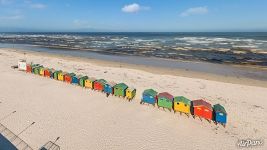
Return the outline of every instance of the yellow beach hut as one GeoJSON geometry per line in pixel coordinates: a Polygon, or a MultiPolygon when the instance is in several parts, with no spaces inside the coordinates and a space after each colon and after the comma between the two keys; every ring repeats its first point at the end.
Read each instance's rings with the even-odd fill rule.
{"type": "Polygon", "coordinates": [[[136,93],[136,89],[132,87],[128,87],[126,90],[126,98],[130,101],[131,100],[135,97],[136,93]]]}
{"type": "Polygon", "coordinates": [[[42,76],[44,76],[45,70],[48,68],[40,68],[39,74],[42,76]]]}
{"type": "Polygon", "coordinates": [[[172,103],[174,103],[173,108],[174,106],[174,112],[181,112],[189,115],[190,113],[191,104],[191,100],[187,99],[188,98],[181,96],[176,97],[174,98],[174,102],[172,103]]]}
{"type": "Polygon", "coordinates": [[[94,78],[89,78],[87,79],[86,79],[84,84],[85,88],[95,89],[94,88],[94,82],[97,80],[94,78]]]}
{"type": "Polygon", "coordinates": [[[62,72],[58,73],[58,80],[60,81],[64,81],[64,76],[68,73],[66,72],[62,72]]]}

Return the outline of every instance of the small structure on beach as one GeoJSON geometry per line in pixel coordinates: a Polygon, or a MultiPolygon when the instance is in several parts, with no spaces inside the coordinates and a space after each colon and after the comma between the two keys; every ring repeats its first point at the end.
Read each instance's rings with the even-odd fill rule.
{"type": "Polygon", "coordinates": [[[95,89],[94,88],[94,82],[97,80],[95,78],[91,77],[85,80],[85,88],[95,89]]]}
{"type": "Polygon", "coordinates": [[[225,126],[225,125],[227,121],[227,114],[224,107],[223,106],[219,104],[215,104],[213,107],[213,111],[214,119],[215,122],[220,123],[225,126]]]}
{"type": "Polygon", "coordinates": [[[78,85],[79,83],[79,79],[83,76],[81,75],[76,75],[72,77],[72,82],[70,83],[78,85]]]}
{"type": "Polygon", "coordinates": [[[69,73],[64,76],[64,80],[66,83],[70,83],[71,85],[73,76],[75,76],[75,73],[69,73]]]}
{"type": "Polygon", "coordinates": [[[40,69],[44,67],[42,66],[36,65],[38,66],[33,67],[33,73],[37,75],[40,75],[40,69]]]}
{"type": "Polygon", "coordinates": [[[88,78],[88,76],[83,76],[79,78],[79,84],[81,87],[85,87],[85,80],[89,79],[88,78]]]}
{"type": "Polygon", "coordinates": [[[53,74],[55,71],[55,70],[51,68],[47,68],[46,70],[45,68],[44,75],[44,76],[50,78],[54,78],[53,74]]]}
{"type": "Polygon", "coordinates": [[[158,107],[161,107],[169,109],[171,112],[173,105],[173,97],[170,93],[166,92],[162,92],[164,93],[159,93],[158,96],[158,102],[157,100],[158,107]]]}
{"type": "Polygon", "coordinates": [[[107,81],[103,79],[98,79],[100,80],[96,80],[94,83],[94,90],[100,91],[104,91],[104,87],[107,82],[107,81]]]}
{"type": "Polygon", "coordinates": [[[22,60],[18,61],[18,69],[22,71],[26,71],[27,69],[27,65],[26,60],[22,60]]]}
{"type": "Polygon", "coordinates": [[[26,67],[26,72],[28,73],[32,73],[33,71],[33,69],[32,68],[37,65],[39,64],[34,64],[30,63],[32,64],[27,64],[26,67]]]}
{"type": "Polygon", "coordinates": [[[129,101],[133,99],[135,97],[136,93],[136,89],[132,87],[128,87],[126,90],[126,99],[130,100],[129,101]]]}
{"type": "Polygon", "coordinates": [[[211,104],[207,102],[202,99],[198,99],[200,100],[196,100],[192,101],[193,108],[194,112],[194,117],[197,116],[201,118],[203,118],[209,120],[209,121],[212,120],[212,116],[213,112],[212,106],[211,104]]]}
{"type": "Polygon", "coordinates": [[[117,84],[114,82],[107,82],[104,86],[104,91],[107,95],[108,96],[110,94],[112,94],[113,96],[114,92],[114,86],[117,84]]]}
{"type": "Polygon", "coordinates": [[[47,69],[49,68],[40,67],[39,74],[39,75],[44,76],[44,73],[46,69],[47,69]]]}
{"type": "Polygon", "coordinates": [[[58,74],[62,72],[61,70],[55,70],[53,74],[53,78],[56,80],[58,80],[58,74]]]}
{"type": "Polygon", "coordinates": [[[173,106],[174,112],[178,112],[176,111],[184,113],[188,115],[192,112],[190,111],[191,107],[191,100],[190,100],[187,98],[183,96],[179,96],[174,98],[174,103],[173,101],[174,105],[173,106]]]}
{"type": "Polygon", "coordinates": [[[116,84],[114,87],[114,94],[115,96],[119,96],[120,98],[120,96],[125,97],[126,95],[126,89],[129,87],[124,83],[118,83],[120,84],[116,84]]]}
{"type": "Polygon", "coordinates": [[[157,102],[157,93],[158,95],[157,91],[156,91],[152,89],[146,89],[142,94],[142,98],[140,104],[146,103],[151,104],[155,106],[155,105],[157,102]]]}
{"type": "Polygon", "coordinates": [[[60,81],[64,81],[64,76],[69,73],[65,72],[59,72],[58,75],[58,80],[60,81]]]}

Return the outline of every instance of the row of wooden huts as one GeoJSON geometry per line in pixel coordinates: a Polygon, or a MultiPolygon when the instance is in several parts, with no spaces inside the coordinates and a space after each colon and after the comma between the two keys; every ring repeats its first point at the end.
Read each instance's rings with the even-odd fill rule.
{"type": "Polygon", "coordinates": [[[183,96],[179,96],[175,97],[169,93],[165,92],[159,93],[153,89],[148,89],[143,92],[142,97],[140,104],[145,104],[143,103],[151,104],[155,106],[156,104],[159,108],[160,107],[175,111],[173,112],[177,112],[184,113],[189,116],[189,115],[193,115],[193,117],[197,116],[201,118],[207,119],[209,121],[213,120],[215,123],[219,123],[225,126],[227,121],[227,114],[224,107],[222,105],[218,104],[212,106],[210,103],[202,99],[195,100],[191,100],[183,96]]]}
{"type": "Polygon", "coordinates": [[[48,68],[43,66],[44,65],[30,63],[29,65],[25,60],[23,60],[18,62],[18,69],[26,72],[31,73],[50,78],[61,81],[63,81],[70,84],[78,85],[82,87],[105,93],[107,96],[112,95],[125,98],[129,100],[129,101],[133,99],[135,97],[136,93],[136,89],[131,87],[129,87],[124,83],[120,83],[116,84],[115,82],[109,82],[104,79],[97,79],[93,77],[90,77],[82,75],[76,75],[75,73],[71,73],[65,72],[61,70],[56,70],[52,68],[48,68]]]}
{"type": "MultiPolygon", "coordinates": [[[[210,121],[212,120],[216,123],[219,123],[225,126],[227,121],[227,114],[224,107],[222,105],[218,104],[212,106],[210,103],[202,99],[196,100],[191,100],[183,96],[179,96],[175,97],[169,93],[165,92],[159,93],[153,89],[148,89],[143,92],[142,97],[140,104],[144,104],[145,103],[164,108],[177,112],[184,113],[188,115],[196,116],[206,119],[210,121]]],[[[91,77],[81,75],[77,75],[74,73],[68,73],[61,70],[57,70],[49,68],[44,67],[39,64],[27,64],[25,60],[19,61],[18,66],[19,69],[27,72],[32,73],[46,77],[72,84],[78,85],[82,87],[92,89],[98,91],[104,92],[108,96],[111,94],[120,97],[126,98],[130,101],[135,97],[136,93],[136,89],[128,87],[125,83],[120,83],[116,84],[115,82],[108,82],[103,79],[98,79],[91,77]]]]}

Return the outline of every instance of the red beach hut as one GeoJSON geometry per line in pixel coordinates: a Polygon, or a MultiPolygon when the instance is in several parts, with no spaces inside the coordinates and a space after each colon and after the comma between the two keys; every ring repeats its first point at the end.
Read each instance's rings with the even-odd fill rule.
{"type": "Polygon", "coordinates": [[[26,72],[29,73],[33,72],[32,71],[32,65],[31,64],[27,64],[26,68],[26,72]]]}
{"type": "Polygon", "coordinates": [[[200,100],[196,100],[192,101],[194,112],[194,116],[198,116],[202,118],[204,118],[208,120],[212,120],[212,116],[213,112],[212,106],[211,104],[207,102],[202,99],[198,99],[200,100]]]}
{"type": "Polygon", "coordinates": [[[94,86],[94,90],[103,91],[104,90],[104,86],[107,82],[107,81],[103,79],[98,79],[100,80],[95,81],[94,86]]]}
{"type": "Polygon", "coordinates": [[[72,83],[72,77],[76,75],[73,73],[68,73],[70,74],[66,74],[64,77],[64,81],[68,83],[72,83]]]}

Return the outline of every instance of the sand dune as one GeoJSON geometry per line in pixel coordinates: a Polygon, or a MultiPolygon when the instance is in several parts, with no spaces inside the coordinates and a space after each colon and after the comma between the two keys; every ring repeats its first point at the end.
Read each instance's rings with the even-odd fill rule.
{"type": "MultiPolygon", "coordinates": [[[[155,74],[135,69],[108,67],[98,65],[93,63],[75,60],[62,57],[50,57],[46,55],[39,55],[28,53],[26,55],[13,51],[5,49],[0,49],[0,117],[15,110],[18,112],[0,122],[17,134],[30,123],[34,121],[37,122],[20,136],[23,140],[36,149],[50,140],[60,137],[57,143],[63,149],[77,150],[96,149],[127,149],[131,150],[144,149],[238,149],[237,144],[238,139],[259,139],[266,140],[267,130],[267,112],[267,88],[235,84],[169,75],[155,74]],[[129,85],[137,88],[137,96],[131,103],[123,99],[111,96],[107,98],[104,94],[61,82],[12,69],[10,66],[16,64],[19,59],[25,59],[29,62],[39,63],[45,66],[86,75],[93,77],[106,79],[110,81],[120,82],[124,82],[129,85]],[[228,113],[228,122],[226,128],[200,119],[177,114],[150,106],[139,104],[141,96],[143,90],[152,87],[161,92],[168,91],[175,96],[182,95],[192,99],[204,98],[213,104],[219,103],[225,106],[228,113]]],[[[266,144],[256,148],[261,149],[267,149],[266,144]]]]}

